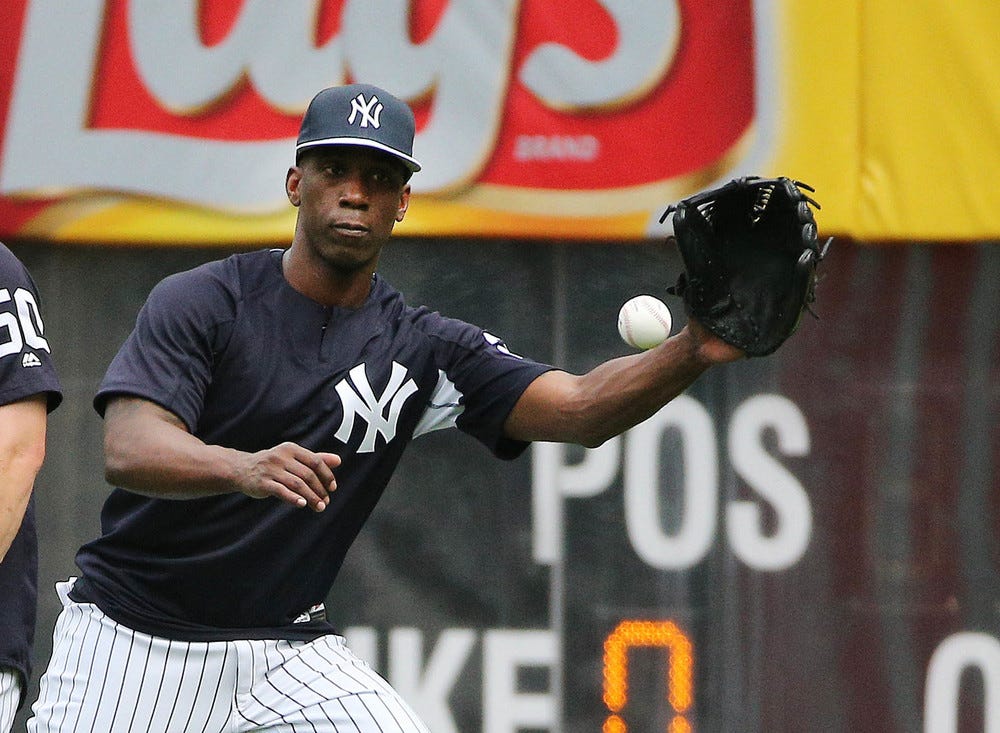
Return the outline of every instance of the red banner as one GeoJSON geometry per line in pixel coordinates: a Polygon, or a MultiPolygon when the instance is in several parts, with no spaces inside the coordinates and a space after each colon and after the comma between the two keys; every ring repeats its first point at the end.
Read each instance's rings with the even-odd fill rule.
{"type": "MultiPolygon", "coordinates": [[[[496,226],[512,216],[540,217],[557,209],[570,216],[653,218],[671,193],[691,191],[750,156],[760,124],[756,70],[762,18],[750,0],[709,3],[650,0],[571,0],[556,4],[532,0],[496,0],[388,2],[324,2],[311,9],[255,0],[154,4],[114,0],[65,3],[54,0],[14,0],[0,34],[0,112],[3,123],[0,162],[0,235],[30,234],[58,239],[184,240],[206,227],[215,240],[244,237],[220,223],[236,214],[272,217],[284,227],[289,213],[280,183],[290,159],[300,117],[311,96],[322,87],[353,80],[379,84],[409,101],[419,117],[415,154],[425,165],[412,184],[432,205],[460,213],[485,208],[493,220],[467,226],[496,226]],[[150,220],[169,213],[171,225],[150,231],[150,220]]],[[[433,233],[416,212],[416,229],[433,233]]]]}

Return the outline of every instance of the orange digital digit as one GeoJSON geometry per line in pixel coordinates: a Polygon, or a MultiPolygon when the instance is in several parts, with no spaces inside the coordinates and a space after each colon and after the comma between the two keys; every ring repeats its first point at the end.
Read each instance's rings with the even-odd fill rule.
{"type": "Polygon", "coordinates": [[[691,726],[685,714],[690,708],[693,698],[693,654],[691,641],[673,622],[666,621],[623,620],[606,639],[604,645],[604,685],[603,700],[610,713],[603,726],[602,733],[627,733],[628,728],[620,714],[625,706],[628,695],[628,653],[633,648],[663,647],[667,652],[667,698],[675,713],[665,733],[690,733],[691,726]]]}

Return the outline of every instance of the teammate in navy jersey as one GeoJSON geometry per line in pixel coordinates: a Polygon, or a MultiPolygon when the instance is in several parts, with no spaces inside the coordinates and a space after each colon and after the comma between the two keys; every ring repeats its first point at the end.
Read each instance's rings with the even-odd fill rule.
{"type": "Polygon", "coordinates": [[[26,268],[5,245],[0,244],[0,733],[7,733],[23,700],[30,672],[30,654],[35,630],[37,587],[37,548],[33,492],[34,481],[45,457],[47,416],[62,401],[61,387],[53,364],[40,313],[38,292],[26,268]]]}
{"type": "Polygon", "coordinates": [[[63,605],[30,731],[272,731],[324,733],[427,733],[424,725],[388,684],[351,653],[325,616],[323,604],[347,551],[412,439],[433,430],[457,426],[504,459],[518,456],[533,439],[596,445],[645,419],[682,391],[710,365],[742,356],[693,324],[649,352],[612,360],[579,377],[511,354],[496,337],[477,327],[410,305],[376,272],[381,252],[410,204],[409,177],[421,168],[412,154],[415,121],[409,107],[383,90],[365,84],[322,90],[310,104],[302,123],[285,190],[298,215],[290,248],[243,253],[168,277],[154,288],[95,395],[95,407],[105,420],[106,478],[115,486],[102,511],[102,535],[77,553],[80,576],[58,586],[63,605]]]}

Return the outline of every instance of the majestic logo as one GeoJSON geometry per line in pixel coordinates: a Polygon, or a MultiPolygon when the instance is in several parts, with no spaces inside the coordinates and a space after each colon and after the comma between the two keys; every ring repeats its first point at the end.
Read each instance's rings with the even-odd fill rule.
{"type": "Polygon", "coordinates": [[[325,621],[327,617],[324,603],[319,603],[312,606],[308,609],[300,614],[293,620],[293,624],[307,623],[315,621],[325,621]]]}
{"type": "Polygon", "coordinates": [[[356,417],[363,419],[368,425],[357,453],[374,453],[377,434],[381,434],[387,444],[395,437],[399,417],[405,403],[418,389],[413,380],[407,378],[407,369],[394,360],[389,381],[380,397],[376,397],[367,376],[364,362],[349,371],[349,376],[340,381],[335,388],[343,405],[343,419],[334,437],[344,443],[350,441],[356,417]]]}
{"type": "Polygon", "coordinates": [[[355,98],[351,100],[351,113],[348,119],[348,124],[354,124],[357,116],[361,114],[360,123],[360,127],[364,128],[370,125],[376,129],[380,128],[380,116],[383,106],[378,100],[377,96],[373,95],[370,100],[366,103],[363,93],[359,93],[355,98]]]}
{"type": "Polygon", "coordinates": [[[41,366],[41,362],[39,358],[33,352],[28,352],[23,355],[22,360],[22,367],[26,368],[29,367],[34,367],[41,366]]]}

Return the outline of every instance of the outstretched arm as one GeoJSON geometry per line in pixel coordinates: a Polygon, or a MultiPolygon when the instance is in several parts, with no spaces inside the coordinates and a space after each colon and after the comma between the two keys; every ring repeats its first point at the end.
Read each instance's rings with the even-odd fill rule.
{"type": "Polygon", "coordinates": [[[22,400],[0,406],[0,562],[4,558],[20,528],[36,477],[44,459],[47,421],[47,395],[37,394],[22,400]]]}
{"type": "Polygon", "coordinates": [[[593,448],[646,419],[682,392],[712,365],[733,361],[743,357],[743,353],[712,335],[692,319],[681,332],[653,349],[604,362],[583,376],[560,371],[547,372],[536,379],[524,392],[505,422],[505,434],[512,439],[577,443],[593,448]]]}
{"type": "Polygon", "coordinates": [[[137,397],[113,397],[106,406],[104,436],[105,476],[109,483],[147,496],[181,499],[236,492],[241,492],[255,499],[273,496],[297,506],[309,506],[321,512],[329,502],[329,495],[337,486],[332,470],[341,464],[336,454],[314,452],[290,442],[262,451],[251,453],[205,443],[188,431],[185,425],[176,415],[154,403],[137,397]]]}

